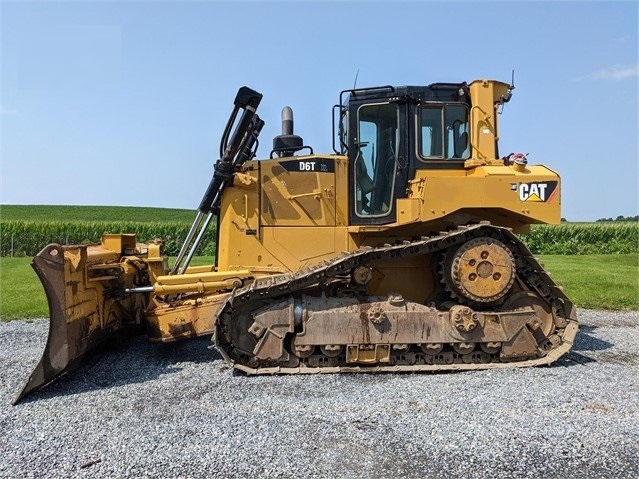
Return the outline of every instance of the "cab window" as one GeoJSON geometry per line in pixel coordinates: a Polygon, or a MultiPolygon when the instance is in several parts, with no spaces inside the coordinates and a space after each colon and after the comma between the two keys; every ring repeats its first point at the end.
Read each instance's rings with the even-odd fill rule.
{"type": "Polygon", "coordinates": [[[421,160],[464,160],[470,158],[469,125],[469,115],[467,106],[463,104],[426,104],[418,107],[418,150],[421,160]]]}
{"type": "Polygon", "coordinates": [[[421,144],[420,153],[423,158],[443,158],[443,132],[442,128],[443,122],[443,107],[425,107],[421,109],[420,121],[421,129],[421,144]]]}

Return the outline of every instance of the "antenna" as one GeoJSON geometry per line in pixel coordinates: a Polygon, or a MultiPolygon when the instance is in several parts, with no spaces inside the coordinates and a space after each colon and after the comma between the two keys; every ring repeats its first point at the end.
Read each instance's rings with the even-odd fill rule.
{"type": "Polygon", "coordinates": [[[356,74],[354,82],[353,90],[357,89],[356,88],[356,86],[358,78],[359,73],[359,69],[358,67],[356,74]]]}
{"type": "Polygon", "coordinates": [[[514,81],[514,70],[513,68],[511,75],[511,82],[508,88],[507,92],[502,95],[498,102],[500,108],[498,113],[501,114],[503,110],[503,107],[505,103],[509,102],[512,97],[512,93],[515,88],[514,81]]]}

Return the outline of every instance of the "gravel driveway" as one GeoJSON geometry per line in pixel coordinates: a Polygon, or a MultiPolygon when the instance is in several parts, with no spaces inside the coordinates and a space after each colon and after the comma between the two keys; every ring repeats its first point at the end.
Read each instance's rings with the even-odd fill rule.
{"type": "Polygon", "coordinates": [[[150,344],[136,337],[88,361],[83,368],[71,373],[13,407],[10,400],[41,355],[48,326],[47,320],[0,323],[0,363],[4,377],[0,390],[0,477],[158,478],[269,477],[420,478],[457,477],[547,478],[562,477],[639,477],[639,312],[621,313],[580,310],[581,327],[573,352],[552,367],[431,374],[338,375],[249,377],[233,373],[205,339],[165,345],[150,344]]]}

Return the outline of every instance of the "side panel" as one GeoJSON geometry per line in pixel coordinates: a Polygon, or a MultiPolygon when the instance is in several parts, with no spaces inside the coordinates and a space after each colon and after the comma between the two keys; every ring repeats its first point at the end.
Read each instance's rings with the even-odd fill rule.
{"type": "Polygon", "coordinates": [[[523,173],[507,166],[482,166],[469,171],[459,170],[417,170],[415,179],[409,183],[409,200],[400,201],[400,210],[405,212],[399,217],[406,222],[417,221],[427,222],[436,220],[461,211],[474,211],[477,219],[487,219],[504,226],[512,227],[536,223],[544,223],[555,224],[560,222],[561,200],[560,196],[561,184],[559,176],[548,168],[540,165],[528,167],[523,173]]]}
{"type": "Polygon", "coordinates": [[[256,161],[253,169],[243,172],[255,180],[245,187],[240,183],[234,181],[234,186],[226,189],[222,199],[219,227],[219,238],[217,254],[217,271],[242,268],[249,266],[267,272],[284,272],[288,270],[280,260],[277,254],[273,254],[264,248],[262,241],[262,229],[260,223],[260,203],[259,166],[256,161]]]}
{"type": "Polygon", "coordinates": [[[261,218],[261,223],[266,226],[336,226],[335,160],[330,158],[311,156],[301,157],[262,161],[260,180],[262,190],[261,201],[262,205],[261,218]]]}
{"type": "Polygon", "coordinates": [[[303,228],[289,227],[262,227],[259,238],[253,235],[247,236],[235,230],[226,236],[229,240],[220,251],[218,270],[233,270],[245,268],[255,272],[274,273],[295,271],[308,265],[318,263],[323,260],[332,258],[341,251],[349,251],[355,249],[354,244],[350,243],[350,237],[346,227],[307,227],[303,228]]]}
{"type": "Polygon", "coordinates": [[[256,181],[235,181],[233,186],[225,190],[221,211],[217,270],[248,268],[255,272],[274,273],[298,270],[305,265],[333,257],[338,252],[351,249],[346,226],[348,206],[347,199],[347,159],[343,156],[318,156],[312,155],[251,162],[243,173],[256,181]]]}

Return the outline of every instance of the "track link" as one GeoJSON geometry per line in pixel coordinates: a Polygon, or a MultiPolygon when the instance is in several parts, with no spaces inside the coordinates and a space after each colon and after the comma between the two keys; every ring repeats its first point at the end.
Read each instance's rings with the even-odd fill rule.
{"type": "Polygon", "coordinates": [[[214,340],[222,355],[238,369],[250,374],[298,374],[313,373],[407,371],[431,371],[484,369],[510,367],[525,367],[550,364],[570,350],[578,328],[575,307],[565,295],[560,287],[555,284],[523,243],[508,229],[484,222],[476,225],[461,226],[454,230],[398,244],[362,248],[297,272],[260,278],[248,285],[237,289],[232,292],[219,315],[214,340]],[[249,314],[275,302],[312,290],[316,290],[350,273],[354,268],[374,263],[381,260],[396,259],[441,253],[483,236],[493,238],[505,244],[513,254],[516,266],[517,279],[523,287],[536,294],[557,319],[554,333],[540,344],[541,354],[536,358],[506,360],[495,351],[485,348],[467,354],[457,351],[442,351],[435,354],[408,353],[396,352],[391,364],[357,365],[344,362],[343,358],[317,354],[300,360],[298,366],[292,367],[272,361],[267,364],[261,363],[243,353],[239,353],[233,342],[231,333],[234,323],[241,314],[249,314]]]}

